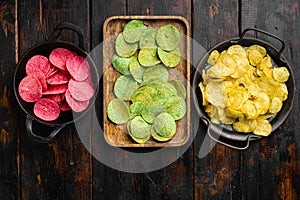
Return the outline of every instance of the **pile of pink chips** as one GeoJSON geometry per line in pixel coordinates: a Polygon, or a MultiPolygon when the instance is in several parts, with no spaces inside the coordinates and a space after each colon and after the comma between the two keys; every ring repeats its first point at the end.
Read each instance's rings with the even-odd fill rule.
{"type": "Polygon", "coordinates": [[[75,112],[81,112],[87,108],[90,100],[94,94],[94,90],[90,72],[90,67],[88,61],[84,58],[69,50],[64,48],[56,48],[50,53],[49,58],[42,55],[36,55],[30,58],[26,64],[26,72],[27,76],[22,79],[19,85],[18,91],[21,98],[27,102],[34,102],[34,114],[41,119],[47,121],[51,121],[57,119],[59,116],[61,111],[73,110],[75,112]]]}

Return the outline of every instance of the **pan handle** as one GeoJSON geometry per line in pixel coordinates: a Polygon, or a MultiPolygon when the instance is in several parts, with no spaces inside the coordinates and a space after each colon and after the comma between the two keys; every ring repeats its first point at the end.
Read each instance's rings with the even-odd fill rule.
{"type": "Polygon", "coordinates": [[[247,28],[241,33],[240,40],[242,40],[244,38],[245,34],[249,31],[254,31],[262,33],[271,37],[277,40],[281,43],[281,47],[277,55],[277,59],[280,60],[280,57],[285,48],[285,42],[280,38],[272,34],[260,29],[254,28],[247,28]]]}
{"type": "Polygon", "coordinates": [[[78,45],[81,49],[85,51],[84,44],[84,36],[83,31],[80,27],[75,25],[71,23],[65,22],[63,22],[56,26],[56,27],[52,33],[49,38],[50,42],[52,40],[57,40],[60,35],[62,31],[62,30],[67,29],[73,31],[77,34],[79,43],[78,45]]]}
{"type": "Polygon", "coordinates": [[[29,137],[36,142],[41,143],[49,143],[60,131],[62,129],[66,126],[64,125],[55,127],[55,128],[47,137],[43,137],[35,134],[34,135],[32,127],[33,125],[33,120],[28,116],[27,116],[25,124],[26,126],[26,130],[29,137]]]}

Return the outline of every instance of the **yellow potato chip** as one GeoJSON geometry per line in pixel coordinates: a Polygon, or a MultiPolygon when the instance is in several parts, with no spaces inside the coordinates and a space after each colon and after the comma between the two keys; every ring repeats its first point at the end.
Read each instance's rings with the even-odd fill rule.
{"type": "Polygon", "coordinates": [[[242,108],[243,103],[247,101],[249,97],[247,90],[244,87],[240,86],[239,86],[235,88],[237,89],[232,90],[228,95],[227,99],[226,104],[228,108],[233,108],[231,109],[238,110],[242,108]]]}
{"type": "Polygon", "coordinates": [[[204,106],[208,105],[208,102],[205,97],[205,87],[202,82],[199,84],[199,87],[202,94],[202,105],[204,106]]]}
{"type": "Polygon", "coordinates": [[[225,102],[226,102],[226,98],[224,94],[224,88],[222,84],[218,83],[211,82],[207,84],[205,91],[205,97],[209,103],[210,102],[213,105],[218,107],[225,108],[226,107],[225,102]]]}
{"type": "Polygon", "coordinates": [[[235,110],[229,107],[230,108],[226,108],[226,115],[227,117],[236,118],[243,118],[244,116],[244,115],[241,111],[237,110],[235,110]]]}
{"type": "Polygon", "coordinates": [[[276,67],[278,68],[274,68],[273,71],[273,76],[275,80],[282,83],[287,81],[290,75],[290,74],[286,67],[276,67]]]}
{"type": "Polygon", "coordinates": [[[240,45],[233,45],[229,47],[227,51],[228,54],[231,55],[237,55],[241,57],[247,58],[247,54],[244,48],[240,45]]]}
{"type": "Polygon", "coordinates": [[[270,56],[268,55],[264,57],[261,61],[261,62],[258,67],[261,71],[262,70],[265,68],[271,68],[272,66],[272,60],[270,56]]]}
{"type": "Polygon", "coordinates": [[[265,114],[268,110],[270,106],[270,99],[269,95],[265,94],[267,93],[261,92],[260,92],[258,96],[254,99],[254,104],[257,110],[258,114],[265,114]]]}
{"type": "Polygon", "coordinates": [[[251,120],[242,118],[241,118],[240,117],[239,122],[245,123],[243,124],[248,124],[250,128],[250,132],[252,132],[256,129],[257,125],[257,123],[256,119],[252,119],[254,120],[250,119],[251,120]]]}
{"type": "Polygon", "coordinates": [[[235,71],[237,67],[237,63],[236,62],[230,55],[225,52],[225,53],[222,54],[218,60],[216,64],[220,62],[226,66],[226,67],[230,69],[231,73],[231,74],[235,71]]]}
{"type": "Polygon", "coordinates": [[[248,55],[249,50],[250,51],[255,50],[259,52],[262,56],[263,57],[267,54],[266,49],[263,47],[259,45],[250,45],[252,46],[248,47],[246,51],[248,55]]]}
{"type": "Polygon", "coordinates": [[[282,101],[281,99],[277,97],[273,97],[270,104],[269,111],[269,112],[273,114],[274,113],[276,113],[280,111],[282,107],[282,101]]]}
{"type": "Polygon", "coordinates": [[[212,65],[216,64],[216,62],[220,54],[219,53],[217,50],[213,50],[209,56],[208,59],[207,63],[212,65]]]}
{"type": "Polygon", "coordinates": [[[261,136],[268,136],[272,131],[272,127],[270,123],[269,124],[268,120],[262,119],[258,119],[257,122],[257,126],[253,132],[255,134],[261,136]]]}
{"type": "Polygon", "coordinates": [[[225,78],[227,76],[231,75],[236,70],[230,67],[228,67],[222,63],[216,63],[216,64],[212,66],[208,69],[206,73],[207,73],[207,75],[213,78],[225,78]]]}
{"type": "Polygon", "coordinates": [[[250,125],[239,121],[238,122],[234,122],[233,125],[233,129],[238,132],[242,132],[246,133],[251,132],[251,130],[250,125]]]}
{"type": "Polygon", "coordinates": [[[248,57],[250,64],[254,66],[258,66],[261,62],[263,58],[262,54],[258,51],[254,49],[250,51],[248,51],[248,57]]]}
{"type": "Polygon", "coordinates": [[[231,75],[232,78],[240,78],[245,74],[246,74],[249,69],[250,71],[250,67],[248,59],[245,57],[241,57],[241,56],[237,54],[233,54],[232,57],[236,62],[237,63],[237,67],[235,71],[231,75]]]}
{"type": "Polygon", "coordinates": [[[280,83],[273,92],[272,95],[273,97],[277,97],[281,99],[283,101],[285,101],[287,99],[288,95],[288,91],[287,87],[285,83],[280,83]]]}
{"type": "Polygon", "coordinates": [[[246,119],[255,119],[257,116],[257,111],[253,101],[249,100],[248,100],[242,105],[241,110],[245,115],[246,119]]]}

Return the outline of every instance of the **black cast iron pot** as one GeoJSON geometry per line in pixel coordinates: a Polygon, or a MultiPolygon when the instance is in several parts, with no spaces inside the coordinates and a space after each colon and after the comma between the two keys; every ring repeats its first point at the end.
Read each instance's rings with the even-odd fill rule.
{"type": "Polygon", "coordinates": [[[93,61],[85,50],[84,45],[84,39],[83,32],[81,28],[75,25],[68,23],[61,23],[56,27],[51,35],[47,41],[41,44],[39,44],[26,51],[18,63],[15,71],[13,83],[14,91],[17,100],[20,106],[27,116],[25,124],[28,136],[36,142],[45,143],[49,142],[59,133],[61,129],[70,124],[74,122],[84,116],[91,108],[94,104],[97,92],[98,86],[98,74],[96,66],[93,61]],[[74,52],[78,55],[86,58],[89,63],[92,77],[92,81],[94,85],[95,93],[88,106],[85,110],[79,113],[73,113],[73,111],[68,111],[60,112],[59,118],[53,121],[45,121],[39,118],[34,114],[33,109],[34,103],[29,103],[24,101],[20,96],[18,92],[18,87],[20,82],[26,75],[25,67],[27,62],[32,56],[37,55],[43,55],[49,57],[50,52],[54,49],[59,47],[68,49],[74,52]],[[78,38],[78,45],[66,41],[62,41],[58,39],[63,29],[67,29],[75,32],[78,38]],[[47,126],[52,127],[51,132],[46,136],[42,136],[37,133],[33,133],[33,120],[43,125],[47,126]]]}
{"type": "Polygon", "coordinates": [[[207,60],[210,54],[213,50],[217,50],[220,52],[229,48],[231,45],[238,44],[244,47],[248,47],[255,44],[260,45],[266,48],[267,52],[277,66],[285,66],[289,70],[290,76],[286,84],[289,92],[287,100],[283,102],[282,109],[276,114],[277,115],[269,120],[272,126],[272,131],[276,130],[284,121],[288,115],[292,108],[294,100],[295,94],[295,82],[292,68],[289,64],[286,59],[282,54],[285,47],[284,41],[277,37],[267,32],[263,31],[259,29],[252,28],[248,28],[244,30],[239,38],[230,39],[218,44],[207,52],[204,56],[200,61],[198,65],[194,76],[193,83],[193,98],[196,109],[199,115],[201,120],[208,126],[207,133],[214,141],[218,142],[236,149],[242,150],[248,148],[250,141],[256,140],[262,138],[252,133],[239,133],[233,130],[231,126],[227,125],[215,124],[211,122],[209,117],[206,113],[202,104],[202,94],[198,85],[199,83],[203,81],[201,74],[202,70],[208,68],[207,60]],[[281,47],[279,51],[273,46],[267,42],[260,39],[244,36],[249,31],[256,31],[268,36],[277,40],[281,43],[281,47]]]}

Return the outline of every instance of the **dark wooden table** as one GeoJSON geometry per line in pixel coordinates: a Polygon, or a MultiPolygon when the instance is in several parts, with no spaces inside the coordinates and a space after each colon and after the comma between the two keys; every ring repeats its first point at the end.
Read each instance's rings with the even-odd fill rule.
{"type": "MultiPolygon", "coordinates": [[[[208,155],[200,160],[197,156],[206,128],[204,124],[200,124],[194,143],[179,159],[163,169],[143,174],[131,174],[112,169],[97,161],[84,147],[74,128],[66,128],[49,144],[40,144],[33,142],[27,137],[24,124],[26,116],[18,105],[13,92],[12,80],[16,64],[24,52],[34,45],[45,41],[58,23],[67,21],[79,26],[84,30],[86,50],[90,51],[102,41],[102,26],[105,19],[113,15],[179,15],[185,17],[190,23],[193,39],[207,49],[224,40],[238,36],[245,27],[256,27],[277,35],[285,41],[286,48],[283,53],[293,67],[298,89],[300,74],[300,17],[299,0],[274,1],[258,0],[195,0],[191,1],[177,0],[129,0],[99,1],[95,0],[85,1],[74,0],[52,1],[9,0],[0,2],[0,107],[0,199],[155,199],[300,199],[300,134],[298,90],[296,92],[295,102],[292,112],[282,126],[268,137],[252,143],[249,149],[241,151],[217,144],[208,155]]],[[[67,32],[62,35],[62,39],[77,43],[76,34],[67,32]]]]}

